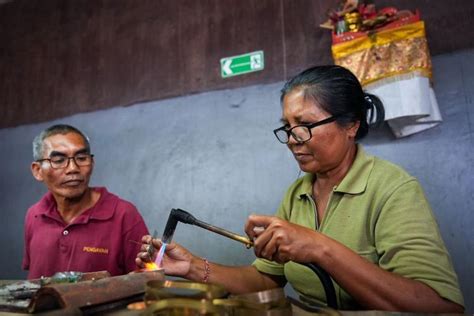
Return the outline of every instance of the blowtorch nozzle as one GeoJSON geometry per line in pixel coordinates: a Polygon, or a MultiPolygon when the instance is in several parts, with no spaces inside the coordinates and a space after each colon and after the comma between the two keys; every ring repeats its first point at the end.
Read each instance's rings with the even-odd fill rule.
{"type": "Polygon", "coordinates": [[[196,221],[195,217],[189,213],[181,209],[172,209],[168,218],[162,238],[162,242],[165,243],[169,243],[171,240],[173,236],[178,222],[182,222],[188,224],[194,224],[196,221]]]}
{"type": "Polygon", "coordinates": [[[177,225],[178,221],[181,222],[197,226],[219,234],[224,236],[235,240],[245,244],[247,248],[253,247],[253,242],[248,239],[247,237],[241,236],[223,229],[198,220],[192,215],[186,211],[179,209],[172,209],[168,218],[162,238],[162,243],[169,243],[172,238],[177,225]]]}
{"type": "Polygon", "coordinates": [[[171,212],[170,216],[172,216],[178,220],[179,221],[188,224],[195,224],[196,220],[196,218],[188,212],[181,209],[172,209],[171,212]]]}

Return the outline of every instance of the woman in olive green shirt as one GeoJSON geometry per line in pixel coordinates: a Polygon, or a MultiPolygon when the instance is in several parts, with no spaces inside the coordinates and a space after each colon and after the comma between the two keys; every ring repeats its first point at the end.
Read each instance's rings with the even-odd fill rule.
{"type": "MultiPolygon", "coordinates": [[[[356,77],[348,70],[339,66],[318,66],[306,70],[288,81],[282,90],[282,126],[274,131],[278,140],[288,146],[305,175],[290,187],[281,204],[276,216],[249,215],[245,228],[247,233],[254,241],[254,248],[257,259],[252,266],[230,267],[208,262],[174,243],[167,246],[163,265],[167,274],[181,276],[194,281],[204,281],[223,285],[232,293],[246,293],[284,286],[288,280],[304,300],[324,304],[324,295],[312,272],[298,263],[313,263],[324,269],[336,283],[338,302],[342,309],[365,309],[394,311],[460,313],[464,312],[462,295],[448,254],[445,248],[429,205],[417,181],[400,168],[382,160],[366,155],[357,141],[368,133],[368,121],[383,122],[383,105],[376,96],[364,93],[356,77]]],[[[141,267],[149,257],[144,250],[137,257],[137,265],[141,267]]],[[[151,236],[144,236],[142,250],[151,240],[151,236]]],[[[152,244],[158,249],[161,245],[161,241],[154,239],[152,244]]]]}

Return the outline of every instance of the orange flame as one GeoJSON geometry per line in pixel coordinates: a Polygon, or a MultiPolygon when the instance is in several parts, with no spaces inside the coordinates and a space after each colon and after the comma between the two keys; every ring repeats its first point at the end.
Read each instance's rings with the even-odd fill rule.
{"type": "Polygon", "coordinates": [[[149,262],[145,263],[145,270],[148,271],[154,271],[159,270],[159,268],[155,262],[149,262]]]}

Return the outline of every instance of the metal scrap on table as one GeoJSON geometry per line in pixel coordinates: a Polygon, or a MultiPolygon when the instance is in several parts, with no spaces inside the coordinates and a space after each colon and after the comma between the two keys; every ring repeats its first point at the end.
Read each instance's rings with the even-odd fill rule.
{"type": "Polygon", "coordinates": [[[50,277],[42,277],[38,279],[26,281],[10,281],[13,283],[4,284],[0,286],[0,310],[12,310],[21,311],[26,309],[30,304],[35,294],[43,287],[47,285],[69,283],[76,283],[83,280],[85,275],[87,280],[92,277],[101,278],[101,277],[110,276],[106,271],[85,274],[80,272],[70,271],[65,272],[59,272],[50,277]]]}
{"type": "Polygon", "coordinates": [[[0,287],[0,308],[4,307],[8,307],[20,309],[23,309],[27,307],[31,301],[31,299],[37,290],[41,288],[40,284],[36,282],[24,281],[20,281],[5,285],[0,287]]]}

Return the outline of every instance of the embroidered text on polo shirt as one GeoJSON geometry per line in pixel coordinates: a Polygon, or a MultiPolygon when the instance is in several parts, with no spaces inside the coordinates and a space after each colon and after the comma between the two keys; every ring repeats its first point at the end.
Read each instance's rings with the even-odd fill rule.
{"type": "Polygon", "coordinates": [[[108,254],[109,250],[106,248],[94,247],[90,247],[84,246],[83,249],[84,252],[95,253],[108,254]]]}

